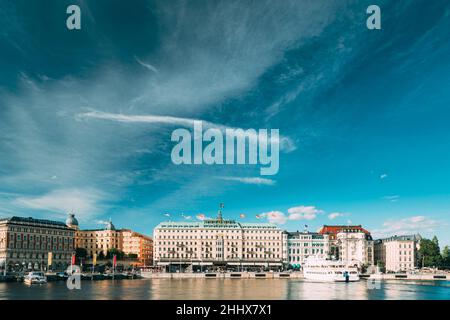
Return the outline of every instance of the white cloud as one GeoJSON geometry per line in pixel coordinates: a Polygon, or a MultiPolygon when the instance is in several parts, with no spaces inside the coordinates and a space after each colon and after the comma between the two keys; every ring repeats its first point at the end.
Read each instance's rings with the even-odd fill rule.
{"type": "Polygon", "coordinates": [[[393,219],[385,221],[380,229],[373,230],[374,236],[379,237],[385,237],[395,235],[402,235],[418,233],[425,232],[433,232],[437,228],[443,225],[441,222],[431,219],[425,216],[414,216],[410,217],[397,220],[393,219]]]}
{"type": "Polygon", "coordinates": [[[66,216],[66,214],[73,211],[78,218],[85,219],[97,215],[101,210],[101,202],[105,199],[105,195],[96,190],[90,189],[59,189],[40,196],[23,196],[15,198],[15,203],[20,207],[51,212],[62,218],[66,216]]]}
{"type": "Polygon", "coordinates": [[[335,212],[328,214],[328,218],[331,220],[333,220],[339,217],[345,216],[345,214],[343,213],[338,212],[335,212]]]}
{"type": "Polygon", "coordinates": [[[240,182],[246,184],[265,185],[274,185],[275,183],[275,181],[271,179],[256,177],[219,177],[219,179],[230,181],[235,181],[240,182]]]}
{"type": "Polygon", "coordinates": [[[317,207],[311,206],[299,206],[288,209],[289,219],[290,220],[312,220],[316,218],[317,214],[323,213],[323,211],[316,208],[317,207]]]}
{"type": "Polygon", "coordinates": [[[391,195],[389,196],[385,196],[382,198],[391,202],[397,202],[400,198],[400,196],[398,195],[391,195]]]}
{"type": "Polygon", "coordinates": [[[267,218],[270,223],[278,224],[282,224],[286,223],[287,219],[284,213],[283,213],[279,211],[272,211],[270,212],[262,214],[267,218]]]}
{"type": "Polygon", "coordinates": [[[381,180],[385,179],[389,176],[385,173],[383,174],[381,174],[380,177],[381,180]]]}
{"type": "Polygon", "coordinates": [[[158,70],[152,65],[148,63],[146,63],[141,60],[135,56],[135,60],[142,66],[147,69],[155,73],[158,73],[158,70]]]}
{"type": "Polygon", "coordinates": [[[323,213],[323,210],[318,209],[314,206],[299,206],[295,207],[287,209],[288,215],[280,211],[273,211],[265,213],[259,214],[259,218],[266,218],[269,222],[277,224],[284,224],[288,221],[309,220],[315,219],[317,215],[323,213]]]}
{"type": "MultiPolygon", "coordinates": [[[[148,123],[153,124],[155,123],[171,125],[190,126],[194,126],[194,121],[201,121],[196,119],[177,117],[168,116],[148,115],[129,115],[96,111],[91,111],[89,112],[81,113],[77,115],[77,119],[85,119],[89,118],[96,119],[107,120],[126,123],[148,123]]],[[[205,122],[206,124],[210,123],[205,122]]]]}
{"type": "MultiPolygon", "coordinates": [[[[169,116],[151,115],[128,115],[98,111],[94,110],[89,112],[80,113],[76,115],[76,119],[80,120],[85,119],[96,119],[112,121],[124,123],[143,123],[169,125],[175,125],[192,128],[195,122],[201,122],[201,124],[204,129],[211,128],[216,128],[223,131],[230,129],[235,130],[236,136],[239,137],[246,137],[247,131],[241,128],[231,127],[202,120],[190,118],[169,116]]],[[[288,153],[298,149],[294,141],[288,137],[284,136],[280,136],[278,140],[273,137],[269,137],[269,142],[279,144],[280,151],[288,153]]],[[[250,141],[257,143],[258,139],[258,130],[255,129],[256,134],[251,131],[248,131],[249,135],[248,136],[250,141]]]]}

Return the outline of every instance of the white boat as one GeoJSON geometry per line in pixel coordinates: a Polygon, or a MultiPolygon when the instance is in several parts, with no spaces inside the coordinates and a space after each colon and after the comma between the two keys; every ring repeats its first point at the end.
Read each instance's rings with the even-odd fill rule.
{"type": "Polygon", "coordinates": [[[313,257],[308,257],[303,267],[303,274],[305,279],[310,280],[316,281],[337,282],[354,282],[360,280],[358,268],[353,264],[340,260],[330,260],[320,259],[313,257]]]}
{"type": "Polygon", "coordinates": [[[47,279],[44,273],[42,272],[29,272],[24,278],[24,283],[29,285],[36,284],[43,284],[47,283],[47,279]]]}

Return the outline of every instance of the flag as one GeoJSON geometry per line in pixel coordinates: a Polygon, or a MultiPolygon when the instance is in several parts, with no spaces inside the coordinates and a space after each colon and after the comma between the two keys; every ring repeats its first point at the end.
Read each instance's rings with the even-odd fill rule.
{"type": "Polygon", "coordinates": [[[199,220],[204,220],[205,219],[205,215],[203,214],[200,214],[196,215],[196,218],[199,220]]]}
{"type": "Polygon", "coordinates": [[[117,262],[117,257],[115,254],[113,257],[113,266],[115,269],[117,262]]]}
{"type": "Polygon", "coordinates": [[[93,255],[93,264],[95,267],[97,260],[97,255],[95,252],[93,255]]]}
{"type": "Polygon", "coordinates": [[[75,265],[76,263],[76,258],[75,254],[72,254],[71,261],[71,265],[75,265]]]}
{"type": "Polygon", "coordinates": [[[52,252],[48,252],[48,266],[50,267],[52,264],[52,252]]]}

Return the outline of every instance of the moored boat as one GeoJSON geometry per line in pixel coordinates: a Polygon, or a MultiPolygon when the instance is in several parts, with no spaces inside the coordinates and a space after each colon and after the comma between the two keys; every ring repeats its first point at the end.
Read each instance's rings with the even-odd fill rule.
{"type": "Polygon", "coordinates": [[[345,261],[339,260],[332,260],[318,259],[314,257],[309,257],[303,267],[303,274],[305,279],[310,280],[316,281],[337,282],[354,282],[360,280],[359,272],[357,266],[345,261]]]}
{"type": "Polygon", "coordinates": [[[24,278],[24,283],[28,285],[37,284],[43,284],[47,283],[47,279],[44,273],[43,272],[39,272],[33,271],[35,272],[29,272],[24,278]]]}

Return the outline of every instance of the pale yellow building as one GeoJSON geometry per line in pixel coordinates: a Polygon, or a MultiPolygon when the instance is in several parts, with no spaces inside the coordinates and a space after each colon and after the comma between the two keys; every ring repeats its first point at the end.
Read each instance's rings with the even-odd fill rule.
{"type": "Polygon", "coordinates": [[[72,214],[65,223],[75,230],[75,248],[82,248],[86,249],[88,257],[93,257],[96,253],[97,257],[106,256],[110,249],[116,249],[121,251],[128,255],[136,255],[136,258],[139,264],[146,265],[151,264],[152,260],[152,255],[153,243],[151,238],[142,234],[133,231],[128,229],[121,229],[117,230],[111,221],[107,223],[105,228],[101,229],[96,229],[80,230],[78,226],[78,222],[72,214]]]}
{"type": "Polygon", "coordinates": [[[113,249],[117,249],[122,251],[122,237],[121,230],[116,230],[113,224],[109,222],[104,229],[99,229],[77,230],[75,236],[75,248],[82,248],[86,249],[88,256],[92,257],[95,253],[98,257],[102,254],[106,257],[108,250],[113,249]]]}

